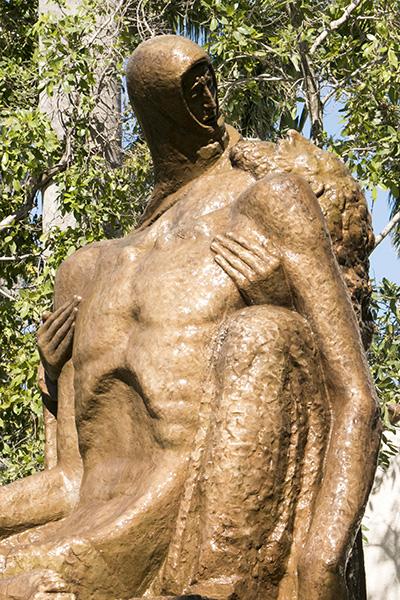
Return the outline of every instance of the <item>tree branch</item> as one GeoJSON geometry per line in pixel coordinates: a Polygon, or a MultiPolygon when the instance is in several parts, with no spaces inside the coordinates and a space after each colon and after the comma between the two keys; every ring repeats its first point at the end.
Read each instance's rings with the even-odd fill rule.
{"type": "Polygon", "coordinates": [[[399,212],[395,214],[388,224],[379,235],[375,237],[375,243],[374,247],[372,251],[382,242],[393,229],[396,225],[396,224],[400,222],[400,210],[399,212]]]}
{"type": "Polygon", "coordinates": [[[33,177],[29,176],[26,186],[25,200],[23,204],[13,213],[4,218],[0,223],[0,231],[11,226],[13,222],[22,220],[27,216],[32,209],[35,197],[38,191],[46,187],[51,181],[54,176],[66,169],[69,161],[71,151],[70,142],[70,131],[66,138],[66,149],[60,161],[55,165],[38,175],[33,177]]]}
{"type": "MultiPolygon", "coordinates": [[[[317,145],[321,141],[323,130],[323,106],[321,102],[321,98],[318,80],[315,73],[313,61],[310,52],[307,40],[302,40],[297,44],[300,61],[300,70],[303,80],[302,88],[310,121],[310,140],[317,145]]],[[[293,27],[299,31],[299,40],[301,40],[301,28],[303,16],[299,9],[298,3],[289,2],[287,6],[288,13],[293,27]]]]}
{"type": "Polygon", "coordinates": [[[318,145],[321,139],[323,130],[323,106],[321,102],[320,90],[319,89],[317,79],[315,74],[313,62],[309,54],[306,42],[300,42],[299,47],[300,61],[300,65],[304,83],[303,84],[304,95],[308,112],[310,119],[310,140],[314,143],[318,145]]]}
{"type": "Polygon", "coordinates": [[[86,41],[84,45],[90,48],[94,42],[107,27],[115,22],[115,18],[118,12],[121,8],[125,0],[121,0],[114,8],[113,6],[113,11],[104,22],[102,22],[99,28],[95,30],[92,36],[86,41]]]}
{"type": "Polygon", "coordinates": [[[349,81],[353,79],[358,75],[367,69],[372,67],[379,63],[383,63],[383,59],[380,57],[375,59],[363,66],[350,73],[346,76],[339,82],[334,82],[337,84],[331,86],[332,88],[330,92],[321,100],[323,107],[336,93],[346,91],[345,89],[349,81]]]}
{"type": "Polygon", "coordinates": [[[10,256],[12,257],[4,256],[0,256],[0,261],[6,262],[10,262],[22,260],[29,257],[35,256],[35,254],[31,253],[32,254],[27,254],[19,256],[10,256]]]}
{"type": "Polygon", "coordinates": [[[15,298],[9,293],[8,292],[4,287],[0,285],[0,295],[10,300],[13,300],[14,302],[15,298]]]}
{"type": "Polygon", "coordinates": [[[338,19],[330,23],[322,33],[318,36],[313,44],[310,49],[310,53],[313,54],[322,43],[328,36],[332,32],[336,30],[343,24],[348,20],[351,14],[358,6],[362,4],[363,0],[354,0],[344,11],[343,15],[338,19]]]}
{"type": "Polygon", "coordinates": [[[228,88],[236,87],[249,82],[255,81],[276,82],[282,82],[284,78],[280,77],[270,76],[266,74],[261,74],[253,77],[247,78],[242,78],[231,81],[229,81],[219,84],[219,89],[230,87],[228,88]]]}

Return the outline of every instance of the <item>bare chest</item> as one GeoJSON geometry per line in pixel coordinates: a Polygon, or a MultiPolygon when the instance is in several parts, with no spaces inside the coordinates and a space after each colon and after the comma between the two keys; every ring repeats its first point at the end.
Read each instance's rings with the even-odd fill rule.
{"type": "MultiPolygon", "coordinates": [[[[211,183],[208,190],[202,187],[203,198],[195,191],[148,229],[137,233],[108,248],[99,258],[92,284],[81,304],[76,329],[74,355],[82,361],[93,359],[111,348],[115,350],[139,345],[149,331],[158,336],[167,335],[172,339],[175,335],[193,337],[193,331],[198,330],[201,336],[208,327],[219,323],[228,313],[242,306],[244,302],[233,282],[217,264],[210,246],[216,235],[225,231],[229,223],[230,209],[237,186],[232,186],[232,193],[227,185],[221,195],[214,193],[211,183]]],[[[239,187],[243,187],[248,183],[246,178],[239,187]]]]}
{"type": "Polygon", "coordinates": [[[162,235],[152,244],[132,243],[113,248],[105,254],[99,262],[91,290],[87,297],[82,303],[80,319],[82,327],[100,329],[106,331],[117,330],[121,327],[126,331],[135,324],[145,327],[180,327],[192,324],[200,324],[218,319],[227,301],[235,292],[235,287],[230,280],[214,260],[214,255],[210,248],[211,243],[224,219],[219,218],[215,224],[209,217],[206,223],[198,223],[189,229],[176,228],[162,235]]]}

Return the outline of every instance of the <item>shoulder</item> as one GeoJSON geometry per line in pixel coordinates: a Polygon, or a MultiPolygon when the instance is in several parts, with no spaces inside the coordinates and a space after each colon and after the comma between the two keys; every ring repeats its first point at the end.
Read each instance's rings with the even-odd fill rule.
{"type": "Polygon", "coordinates": [[[318,201],[309,184],[304,178],[296,174],[284,173],[275,173],[267,175],[253,184],[237,198],[234,210],[250,219],[261,227],[265,226],[269,231],[284,232],[288,236],[292,231],[297,235],[301,234],[304,229],[308,230],[312,227],[325,228],[326,224],[318,201]]]}
{"type": "Polygon", "coordinates": [[[84,296],[93,279],[97,262],[101,254],[111,246],[118,242],[118,240],[105,240],[98,242],[92,243],[78,250],[61,263],[57,271],[54,288],[54,307],[55,309],[64,303],[74,295],[84,296]]]}

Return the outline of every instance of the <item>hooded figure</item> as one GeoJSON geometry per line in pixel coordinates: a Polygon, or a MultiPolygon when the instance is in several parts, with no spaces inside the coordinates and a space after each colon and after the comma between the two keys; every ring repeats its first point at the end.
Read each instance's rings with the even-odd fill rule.
{"type": "Polygon", "coordinates": [[[153,159],[155,176],[155,188],[142,220],[145,223],[157,210],[157,217],[170,203],[163,203],[163,200],[200,175],[216,162],[227,146],[229,137],[222,117],[219,112],[215,74],[209,56],[197,44],[183,37],[168,35],[153,38],[141,44],[134,52],[128,63],[127,72],[127,83],[130,100],[143,131],[153,159]]]}

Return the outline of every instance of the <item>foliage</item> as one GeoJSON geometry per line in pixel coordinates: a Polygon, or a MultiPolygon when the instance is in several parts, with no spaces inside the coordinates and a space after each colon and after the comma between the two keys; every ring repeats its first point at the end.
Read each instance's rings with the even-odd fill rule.
{"type": "MultiPolygon", "coordinates": [[[[143,203],[151,182],[148,153],[131,124],[124,138],[124,160],[112,165],[97,136],[95,107],[100,90],[94,74],[100,63],[103,73],[121,85],[122,67],[118,38],[119,30],[113,13],[103,13],[94,2],[87,3],[76,12],[65,10],[61,18],[47,12],[39,18],[29,3],[21,1],[9,5],[15,12],[8,14],[7,29],[2,41],[4,51],[0,69],[6,83],[0,86],[0,225],[1,236],[0,308],[3,326],[0,335],[1,359],[0,382],[0,480],[4,483],[32,472],[42,464],[43,442],[41,402],[36,383],[38,360],[35,335],[43,311],[51,308],[52,288],[55,272],[61,261],[79,247],[107,236],[122,235],[136,223],[136,211],[143,203]],[[73,214],[74,224],[64,230],[54,228],[42,231],[42,190],[46,184],[55,182],[62,198],[61,215],[73,214]],[[54,100],[64,106],[63,119],[64,137],[57,136],[45,103],[54,100]],[[99,35],[110,15],[115,44],[110,51],[103,51],[108,38],[99,35]],[[13,44],[14,36],[29,40],[22,49],[13,44]],[[10,89],[19,91],[22,84],[27,94],[10,95],[10,89]]],[[[116,130],[128,123],[130,114],[125,110],[122,124],[117,121],[116,130]]]]}
{"type": "MultiPolygon", "coordinates": [[[[286,1],[282,0],[124,0],[59,1],[56,8],[38,15],[36,0],[8,0],[0,6],[0,266],[0,310],[2,317],[0,387],[0,417],[3,421],[0,446],[4,482],[26,474],[40,466],[41,448],[40,401],[35,382],[38,357],[33,336],[44,310],[50,308],[54,274],[60,262],[79,247],[93,241],[126,233],[134,225],[151,187],[150,157],[123,93],[121,114],[109,99],[117,96],[124,85],[123,68],[125,59],[141,40],[155,34],[178,32],[200,41],[213,56],[221,91],[220,103],[228,121],[238,127],[244,135],[274,140],[291,128],[303,131],[309,122],[313,139],[341,155],[365,187],[375,192],[377,185],[389,190],[394,211],[399,210],[399,52],[400,48],[399,3],[393,0],[286,1]],[[61,217],[73,216],[73,224],[61,228],[43,226],[42,190],[55,183],[58,187],[61,217]],[[343,114],[343,129],[335,139],[326,132],[326,116],[337,101],[343,114]],[[19,472],[10,464],[19,461],[19,472]]],[[[385,347],[377,346],[376,365],[381,352],[385,361],[385,347]]]]}
{"type": "MultiPolygon", "coordinates": [[[[231,122],[235,122],[245,135],[273,139],[292,128],[302,131],[308,117],[313,141],[332,149],[342,158],[364,187],[371,190],[374,201],[377,196],[377,187],[387,190],[394,214],[400,210],[400,104],[399,78],[400,72],[400,3],[394,0],[354,0],[284,2],[277,0],[260,0],[256,2],[245,0],[195,0],[175,3],[171,18],[175,27],[179,24],[182,30],[190,22],[190,32],[202,36],[214,58],[223,92],[221,103],[231,122]],[[328,135],[325,120],[336,104],[342,114],[342,129],[337,137],[328,135]]],[[[400,225],[394,231],[394,241],[400,248],[400,225]]]]}
{"type": "MultiPolygon", "coordinates": [[[[1,444],[0,466],[2,483],[7,483],[15,479],[35,472],[43,463],[43,431],[41,398],[36,385],[37,369],[39,360],[36,344],[35,328],[39,320],[38,310],[31,307],[37,299],[36,289],[21,289],[17,300],[4,299],[0,304],[0,310],[2,326],[1,338],[2,362],[0,373],[0,412],[1,444]]],[[[49,298],[51,286],[47,285],[49,298]]]]}
{"type": "MultiPolygon", "coordinates": [[[[395,432],[397,428],[392,424],[393,415],[397,416],[396,405],[400,403],[400,287],[384,278],[374,292],[371,306],[375,323],[375,333],[368,357],[371,370],[381,405],[384,424],[387,431],[395,432]]],[[[396,455],[399,449],[389,442],[384,432],[383,439],[383,449],[380,456],[382,467],[388,467],[390,456],[396,455]]]]}
{"type": "Polygon", "coordinates": [[[35,102],[36,96],[36,89],[31,87],[32,71],[31,59],[36,41],[32,30],[37,18],[37,0],[10,0],[0,3],[0,71],[2,76],[0,80],[0,94],[2,107],[23,105],[25,107],[35,102]]]}

